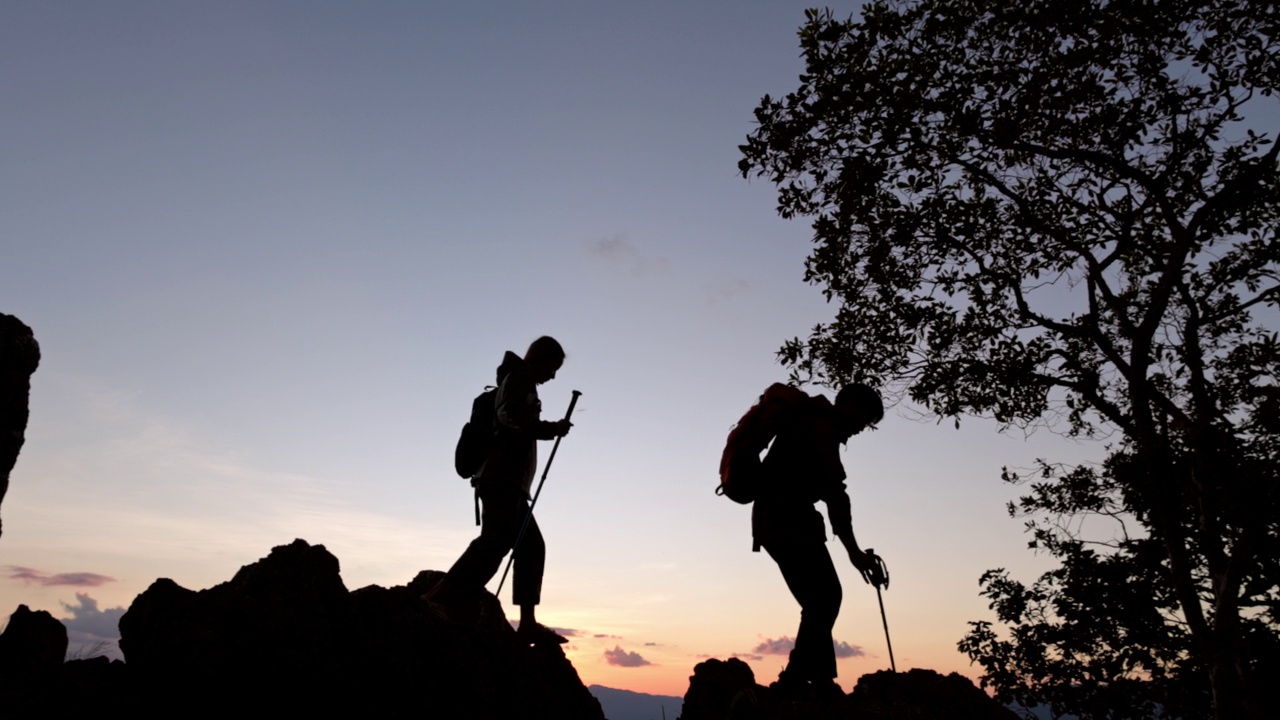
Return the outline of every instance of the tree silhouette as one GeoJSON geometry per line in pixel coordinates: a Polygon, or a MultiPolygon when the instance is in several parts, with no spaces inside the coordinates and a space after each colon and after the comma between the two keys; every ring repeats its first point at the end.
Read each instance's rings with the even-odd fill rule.
{"type": "Polygon", "coordinates": [[[799,34],[806,64],[798,89],[777,100],[766,95],[754,113],[759,125],[742,147],[741,173],[775,182],[782,217],[811,217],[815,244],[805,275],[839,305],[835,320],[785,344],[779,354],[796,376],[827,384],[868,381],[944,416],[989,415],[1007,427],[1046,424],[1076,435],[1112,437],[1112,456],[1101,467],[1046,468],[1013,513],[1032,515],[1033,540],[1063,562],[1029,589],[996,570],[983,578],[984,592],[1011,635],[1003,641],[988,623],[976,623],[961,646],[986,668],[985,681],[1004,696],[1079,705],[1091,715],[1130,682],[1157,693],[1133,705],[1155,713],[1155,703],[1193,707],[1196,686],[1208,686],[1217,718],[1260,718],[1257,677],[1275,655],[1280,619],[1277,476],[1280,465],[1280,339],[1275,331],[1280,263],[1280,143],[1254,120],[1275,108],[1280,68],[1280,12],[1269,2],[923,0],[868,3],[858,20],[838,20],[828,11],[809,11],[799,34]],[[1114,519],[1127,529],[1092,545],[1076,521],[1087,515],[1114,519]],[[1151,690],[1167,680],[1182,696],[1151,690]],[[1132,634],[1103,643],[1110,628],[1132,634]]]}

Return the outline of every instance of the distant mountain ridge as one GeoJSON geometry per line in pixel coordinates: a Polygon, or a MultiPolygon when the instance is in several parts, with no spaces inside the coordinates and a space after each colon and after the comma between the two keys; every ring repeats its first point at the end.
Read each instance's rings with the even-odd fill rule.
{"type": "Polygon", "coordinates": [[[641,693],[593,684],[588,686],[588,690],[599,702],[607,720],[662,720],[665,714],[666,720],[675,720],[679,716],[683,698],[674,696],[666,696],[641,693]]]}

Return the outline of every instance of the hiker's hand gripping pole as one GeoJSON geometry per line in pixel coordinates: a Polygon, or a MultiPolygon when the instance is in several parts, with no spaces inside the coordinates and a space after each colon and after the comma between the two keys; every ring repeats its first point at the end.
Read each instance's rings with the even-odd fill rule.
{"type": "MultiPolygon", "coordinates": [[[[505,568],[498,587],[494,594],[499,595],[514,561],[515,556],[528,525],[531,520],[533,511],[557,451],[563,435],[557,437],[531,502],[512,549],[511,555],[505,568]]],[[[570,403],[563,420],[569,421],[579,397],[582,393],[573,389],[570,403]]]]}
{"type": "Polygon", "coordinates": [[[881,558],[868,548],[865,553],[874,558],[876,565],[875,569],[869,573],[871,577],[867,580],[875,587],[884,629],[891,663],[891,668],[896,674],[896,666],[893,653],[881,590],[882,585],[887,590],[889,583],[889,577],[887,567],[881,558]]]}

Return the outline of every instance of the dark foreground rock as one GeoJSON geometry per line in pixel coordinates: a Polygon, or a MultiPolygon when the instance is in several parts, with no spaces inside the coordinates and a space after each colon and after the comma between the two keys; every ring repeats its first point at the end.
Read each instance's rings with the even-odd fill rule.
{"type": "Polygon", "coordinates": [[[915,669],[902,673],[882,671],[860,677],[853,691],[843,698],[825,701],[812,697],[787,697],[756,683],[753,672],[747,663],[732,657],[726,661],[711,659],[696,665],[683,704],[680,720],[982,720],[1017,720],[1017,715],[989,697],[966,678],[955,673],[945,676],[930,670],[915,669]]]}
{"type": "MultiPolygon", "coordinates": [[[[341,581],[338,560],[323,548],[299,540],[240,570],[230,581],[202,591],[191,591],[162,578],[135,599],[120,622],[120,646],[127,663],[79,664],[76,678],[64,677],[66,706],[83,710],[69,695],[95,688],[99,695],[77,698],[96,705],[105,696],[124,717],[166,717],[198,710],[201,715],[282,713],[288,716],[359,717],[409,714],[428,717],[603,719],[601,709],[559,647],[537,647],[519,641],[496,598],[486,592],[463,621],[443,621],[431,613],[421,597],[440,575],[426,570],[406,585],[387,588],[370,586],[349,592],[341,581]]],[[[50,717],[33,697],[23,712],[50,717]]]]}
{"type": "Polygon", "coordinates": [[[29,402],[30,380],[40,361],[39,347],[30,328],[15,317],[0,313],[0,504],[8,489],[10,475],[25,440],[25,431],[29,414],[29,402]]]}
{"type": "Polygon", "coordinates": [[[65,626],[46,611],[32,611],[25,605],[20,605],[11,616],[0,638],[0,677],[10,677],[36,674],[55,670],[63,663],[68,645],[68,636],[65,626]]]}

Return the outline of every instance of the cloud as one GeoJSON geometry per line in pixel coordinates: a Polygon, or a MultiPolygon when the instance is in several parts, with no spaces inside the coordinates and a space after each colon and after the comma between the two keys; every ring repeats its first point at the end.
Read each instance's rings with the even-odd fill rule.
{"type": "Polygon", "coordinates": [[[614,650],[605,650],[604,655],[605,659],[608,664],[620,667],[639,667],[653,664],[644,658],[639,654],[635,652],[628,652],[624,650],[619,646],[615,645],[614,650]]]}
{"type": "Polygon", "coordinates": [[[794,647],[794,638],[790,638],[784,636],[777,639],[765,639],[754,648],[753,652],[757,654],[784,655],[789,654],[794,647]]]}
{"type": "Polygon", "coordinates": [[[116,580],[111,577],[89,572],[79,572],[51,574],[32,568],[11,565],[6,567],[9,573],[8,578],[29,584],[34,583],[44,586],[59,586],[96,587],[116,580]]]}
{"type": "Polygon", "coordinates": [[[843,641],[834,641],[835,654],[837,658],[862,657],[867,655],[861,646],[853,645],[843,641]]]}
{"type": "Polygon", "coordinates": [[[104,610],[99,609],[97,600],[85,593],[76,593],[77,604],[60,603],[64,610],[71,616],[60,619],[70,633],[79,633],[103,640],[111,640],[119,637],[118,622],[126,610],[123,606],[104,610]]]}
{"type": "Polygon", "coordinates": [[[722,301],[728,301],[737,296],[748,293],[752,290],[752,285],[745,279],[735,277],[717,280],[707,287],[709,302],[714,305],[722,301]]]}
{"type": "Polygon", "coordinates": [[[730,657],[746,660],[750,660],[759,662],[765,660],[763,655],[748,653],[732,653],[730,657]]]}
{"type": "Polygon", "coordinates": [[[587,242],[586,251],[588,256],[606,265],[615,271],[627,274],[633,277],[640,277],[665,271],[669,265],[667,258],[647,256],[629,242],[624,234],[616,234],[609,237],[587,242]]]}
{"type": "MultiPolygon", "coordinates": [[[[764,655],[788,655],[795,645],[794,638],[783,636],[776,639],[765,639],[753,649],[753,653],[764,655]]],[[[862,657],[866,655],[865,651],[859,646],[844,641],[832,640],[836,658],[862,657]]]]}

